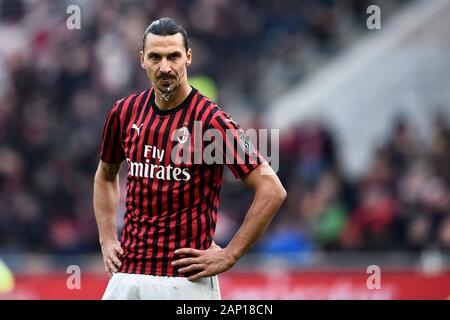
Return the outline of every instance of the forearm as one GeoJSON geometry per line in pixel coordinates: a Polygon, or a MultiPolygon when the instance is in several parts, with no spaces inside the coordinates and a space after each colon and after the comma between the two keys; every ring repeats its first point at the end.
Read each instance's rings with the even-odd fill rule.
{"type": "Polygon", "coordinates": [[[261,236],[267,228],[271,220],[282,204],[286,196],[284,190],[274,190],[269,188],[265,188],[259,191],[256,191],[253,202],[246,215],[243,223],[229,244],[226,249],[231,258],[235,262],[246,253],[261,236]]]}
{"type": "Polygon", "coordinates": [[[120,195],[118,175],[112,180],[106,180],[101,178],[96,175],[94,186],[94,210],[99,232],[100,245],[111,240],[117,240],[117,215],[120,195]]]}

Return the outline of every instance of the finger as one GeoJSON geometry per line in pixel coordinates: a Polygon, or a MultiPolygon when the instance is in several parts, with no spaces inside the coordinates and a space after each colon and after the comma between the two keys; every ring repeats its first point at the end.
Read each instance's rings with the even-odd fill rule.
{"type": "Polygon", "coordinates": [[[108,276],[110,279],[112,276],[112,274],[106,262],[104,262],[105,272],[108,276]]]}
{"type": "Polygon", "coordinates": [[[117,271],[117,269],[111,259],[108,259],[108,264],[110,271],[112,271],[114,273],[118,272],[117,271]]]}
{"type": "Polygon", "coordinates": [[[204,277],[208,277],[212,275],[210,274],[205,270],[203,271],[202,271],[189,277],[188,278],[189,281],[194,281],[204,277]]]}
{"type": "Polygon", "coordinates": [[[174,260],[176,261],[172,262],[172,266],[176,266],[178,267],[185,266],[198,263],[202,261],[197,260],[200,258],[182,258],[184,259],[174,260]]]}
{"type": "Polygon", "coordinates": [[[189,267],[182,268],[177,271],[180,273],[186,273],[194,271],[203,270],[205,269],[205,265],[201,264],[195,264],[188,266],[189,267]]]}
{"type": "Polygon", "coordinates": [[[121,267],[122,262],[121,264],[121,262],[116,255],[112,255],[110,258],[110,259],[117,268],[121,267]]]}
{"type": "Polygon", "coordinates": [[[180,255],[184,254],[186,255],[199,256],[204,252],[201,250],[190,248],[183,248],[175,250],[175,254],[180,255]]]}
{"type": "Polygon", "coordinates": [[[114,273],[115,271],[115,267],[111,260],[109,258],[107,261],[107,265],[110,273],[114,273]]]}
{"type": "Polygon", "coordinates": [[[114,246],[114,248],[115,252],[119,255],[123,255],[124,253],[124,252],[121,246],[120,245],[119,243],[118,245],[114,246]]]}
{"type": "Polygon", "coordinates": [[[110,262],[111,270],[113,273],[117,273],[118,271],[118,269],[114,263],[113,260],[110,259],[109,262],[110,262]]]}

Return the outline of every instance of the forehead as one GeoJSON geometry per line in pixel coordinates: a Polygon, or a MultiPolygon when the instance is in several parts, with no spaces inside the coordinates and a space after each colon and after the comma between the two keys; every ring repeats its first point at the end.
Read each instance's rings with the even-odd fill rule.
{"type": "Polygon", "coordinates": [[[179,51],[184,51],[184,45],[183,36],[179,33],[172,35],[161,36],[150,33],[146,36],[145,47],[146,51],[149,51],[161,53],[179,51]]]}

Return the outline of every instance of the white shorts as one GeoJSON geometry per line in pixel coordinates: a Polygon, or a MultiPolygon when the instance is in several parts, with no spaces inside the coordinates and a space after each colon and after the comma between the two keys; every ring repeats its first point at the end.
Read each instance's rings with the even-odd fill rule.
{"type": "Polygon", "coordinates": [[[110,280],[103,296],[101,300],[221,300],[220,290],[217,276],[204,278],[194,281],[190,281],[184,277],[173,277],[120,273],[115,273],[110,280]]]}

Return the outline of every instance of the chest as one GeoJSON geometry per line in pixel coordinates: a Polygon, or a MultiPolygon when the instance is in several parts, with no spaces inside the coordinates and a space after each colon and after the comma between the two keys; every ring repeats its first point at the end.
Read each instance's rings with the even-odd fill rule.
{"type": "Polygon", "coordinates": [[[174,164],[175,165],[189,165],[195,162],[195,158],[199,156],[197,153],[201,153],[203,146],[202,140],[203,130],[201,122],[181,117],[171,116],[167,117],[155,117],[151,118],[146,121],[136,121],[127,125],[122,132],[122,144],[125,155],[128,160],[136,162],[149,163],[164,165],[174,164]]]}

